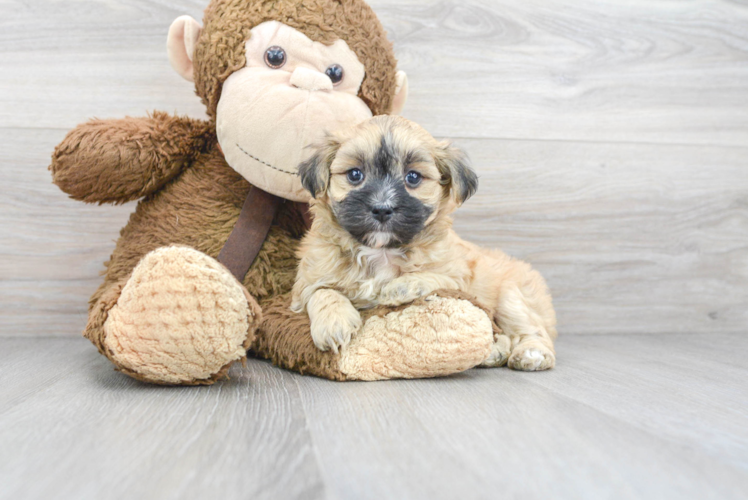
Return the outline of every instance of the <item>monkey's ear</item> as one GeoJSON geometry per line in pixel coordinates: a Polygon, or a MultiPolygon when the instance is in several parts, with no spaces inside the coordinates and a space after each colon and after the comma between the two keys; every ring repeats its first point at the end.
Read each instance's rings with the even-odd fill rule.
{"type": "Polygon", "coordinates": [[[400,115],[406,102],[408,94],[408,81],[406,73],[403,71],[397,71],[396,76],[396,89],[395,94],[390,112],[391,115],[400,115]]]}
{"type": "Polygon", "coordinates": [[[477,175],[471,167],[467,155],[460,149],[453,146],[448,142],[444,142],[439,144],[434,155],[436,164],[446,182],[450,183],[451,198],[458,204],[462,204],[476,192],[478,187],[478,179],[477,175]]]}
{"type": "Polygon", "coordinates": [[[316,149],[310,157],[299,165],[298,170],[302,186],[315,198],[320,194],[326,191],[330,176],[330,167],[342,143],[332,135],[328,134],[321,144],[310,146],[316,149]]]}
{"type": "Polygon", "coordinates": [[[189,81],[194,81],[193,70],[193,58],[195,46],[201,30],[200,24],[194,19],[186,14],[177,18],[170,26],[167,41],[167,52],[171,65],[181,76],[189,81]]]}

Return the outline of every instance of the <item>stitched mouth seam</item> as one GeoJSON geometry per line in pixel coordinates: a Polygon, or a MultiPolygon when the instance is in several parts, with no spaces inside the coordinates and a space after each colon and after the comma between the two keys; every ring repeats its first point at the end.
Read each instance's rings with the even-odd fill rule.
{"type": "Polygon", "coordinates": [[[280,172],[296,176],[300,175],[296,172],[292,172],[281,169],[274,166],[252,155],[246,151],[237,143],[236,145],[238,149],[244,153],[244,154],[260,163],[280,172]]]}

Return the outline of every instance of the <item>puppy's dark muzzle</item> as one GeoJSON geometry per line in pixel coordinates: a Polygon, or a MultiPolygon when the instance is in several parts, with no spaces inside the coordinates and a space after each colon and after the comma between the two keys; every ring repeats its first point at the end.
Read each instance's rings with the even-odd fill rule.
{"type": "Polygon", "coordinates": [[[371,208],[371,211],[373,218],[381,223],[384,223],[391,219],[394,213],[394,209],[388,206],[384,205],[376,205],[371,208]]]}

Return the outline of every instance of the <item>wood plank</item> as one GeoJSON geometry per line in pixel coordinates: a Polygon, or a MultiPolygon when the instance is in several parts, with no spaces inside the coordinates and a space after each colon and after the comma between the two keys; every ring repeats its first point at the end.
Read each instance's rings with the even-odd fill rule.
{"type": "Polygon", "coordinates": [[[748,471],[748,386],[745,382],[747,370],[745,360],[748,355],[748,342],[734,335],[716,334],[705,336],[676,334],[646,336],[634,335],[601,337],[584,335],[571,336],[562,340],[559,363],[564,368],[554,372],[553,376],[527,377],[526,380],[581,403],[668,441],[704,451],[716,459],[748,471]]]}
{"type": "MultiPolygon", "coordinates": [[[[580,140],[540,141],[458,140],[471,154],[482,177],[480,193],[457,216],[457,228],[467,238],[532,261],[546,275],[556,297],[562,333],[743,331],[748,321],[746,204],[748,148],[695,146],[704,143],[748,145],[745,123],[745,37],[738,29],[747,9],[737,4],[630,2],[624,5],[581,2],[571,10],[557,1],[540,4],[505,0],[499,3],[472,1],[439,3],[375,1],[374,5],[395,40],[404,66],[411,73],[413,99],[406,113],[439,135],[550,138],[574,138],[580,140]],[[542,92],[531,85],[562,69],[579,73],[576,81],[558,81],[542,92]],[[602,139],[685,143],[677,145],[590,143],[602,139]],[[634,89],[630,98],[616,94],[622,88],[634,89]],[[477,91],[465,92],[465,80],[477,91]]],[[[78,335],[85,323],[86,302],[133,206],[100,207],[71,202],[50,183],[46,166],[53,148],[68,128],[90,116],[142,115],[145,110],[160,107],[198,115],[203,112],[187,85],[171,72],[162,51],[165,26],[183,10],[199,18],[203,0],[175,6],[149,0],[85,0],[68,5],[23,0],[1,5],[0,64],[9,69],[0,75],[0,127],[7,127],[0,143],[0,182],[5,187],[0,206],[0,335],[78,335]]]]}
{"type": "Polygon", "coordinates": [[[748,9],[743,2],[675,1],[652,2],[646,0],[612,1],[582,0],[571,3],[560,0],[457,0],[428,4],[418,0],[375,4],[394,40],[401,66],[411,75],[411,97],[404,114],[442,136],[698,144],[745,145],[748,141],[748,96],[745,92],[748,82],[748,9]]]}
{"type": "Polygon", "coordinates": [[[231,369],[231,381],[211,387],[171,388],[144,385],[113,371],[111,365],[82,339],[0,339],[0,428],[0,498],[103,498],[125,493],[140,498],[401,498],[599,498],[622,499],[701,498],[740,499],[748,487],[748,442],[745,356],[748,352],[748,337],[744,334],[718,335],[622,335],[561,337],[558,346],[560,365],[548,373],[519,373],[504,369],[478,369],[444,379],[363,383],[339,383],[289,373],[257,360],[231,369]]]}
{"type": "Polygon", "coordinates": [[[0,386],[0,415],[18,404],[40,392],[48,389],[60,380],[73,373],[88,369],[90,364],[99,359],[92,355],[92,344],[84,339],[22,338],[0,338],[0,378],[3,382],[0,386]]]}
{"type": "MultiPolygon", "coordinates": [[[[748,172],[745,168],[748,148],[546,141],[462,140],[456,142],[469,153],[480,176],[479,193],[456,213],[456,228],[462,236],[487,247],[500,247],[512,255],[531,261],[546,277],[554,293],[561,333],[744,332],[748,321],[748,172]]],[[[99,284],[99,275],[134,204],[118,207],[87,205],[69,199],[50,182],[47,156],[63,133],[59,130],[7,130],[8,145],[0,150],[0,163],[14,167],[0,170],[0,183],[8,189],[0,201],[0,298],[0,335],[79,335],[84,325],[88,298],[99,284]]]]}
{"type": "Polygon", "coordinates": [[[554,295],[561,333],[591,333],[744,332],[748,321],[748,250],[748,149],[628,144],[604,144],[573,142],[464,140],[458,142],[470,153],[481,179],[478,194],[456,213],[455,226],[461,235],[484,246],[503,248],[507,253],[531,261],[545,276],[554,295]]]}
{"type": "Polygon", "coordinates": [[[0,231],[3,235],[2,247],[5,258],[0,264],[0,280],[20,280],[43,276],[52,280],[70,280],[91,279],[104,269],[102,264],[110,255],[121,228],[126,224],[130,214],[135,208],[135,202],[119,206],[87,204],[73,200],[54,185],[48,168],[52,152],[65,135],[65,131],[44,129],[10,129],[4,135],[7,142],[0,150],[0,163],[5,166],[0,171],[0,182],[6,189],[0,201],[0,231]]]}
{"type": "MultiPolygon", "coordinates": [[[[32,336],[37,337],[74,337],[81,336],[87,321],[88,299],[100,284],[101,278],[93,273],[95,277],[84,280],[55,280],[35,279],[30,276],[25,280],[0,280],[0,337],[32,336]]],[[[71,257],[70,261],[79,261],[71,257]]]]}
{"type": "MultiPolygon", "coordinates": [[[[25,362],[30,369],[19,369],[9,381],[14,382],[22,373],[37,385],[28,387],[21,402],[0,413],[0,498],[59,498],[96,499],[122,496],[125,491],[128,498],[190,499],[195,498],[322,498],[324,491],[292,375],[261,362],[252,363],[248,369],[238,367],[231,372],[231,381],[211,387],[171,388],[145,385],[113,371],[109,362],[88,345],[85,351],[78,350],[84,341],[61,339],[48,342],[23,338],[28,347],[25,355],[13,355],[18,365],[25,362]],[[54,350],[68,355],[66,368],[57,357],[52,366],[42,366],[54,350]],[[62,374],[53,384],[50,377],[61,368],[62,374]]],[[[15,341],[0,338],[0,346],[15,341]]]]}
{"type": "Polygon", "coordinates": [[[0,336],[21,335],[79,335],[85,325],[88,298],[100,284],[100,274],[113,249],[120,230],[126,223],[136,204],[109,206],[88,205],[70,199],[55,186],[47,169],[54,146],[64,137],[65,131],[42,129],[11,129],[4,132],[4,145],[0,149],[0,184],[5,188],[0,200],[0,290],[0,336]]]}
{"type": "Polygon", "coordinates": [[[85,0],[73,2],[52,3],[42,0],[17,0],[0,4],[0,66],[5,69],[0,76],[0,127],[69,129],[92,117],[140,116],[154,109],[180,112],[198,117],[204,116],[204,107],[194,95],[194,86],[177,75],[171,68],[166,55],[166,35],[171,22],[184,13],[202,20],[202,11],[208,3],[204,0],[191,0],[178,5],[152,0],[85,0]]]}
{"type": "MultiPolygon", "coordinates": [[[[744,90],[748,84],[748,8],[739,2],[651,2],[644,0],[602,3],[592,0],[574,2],[510,0],[452,0],[436,3],[419,0],[376,0],[371,2],[394,42],[401,67],[411,75],[411,98],[405,113],[440,136],[514,138],[701,144],[745,145],[748,140],[748,101],[744,90]]],[[[142,114],[151,109],[175,110],[200,117],[204,112],[191,87],[171,70],[165,54],[165,36],[171,20],[185,12],[199,19],[206,0],[193,0],[180,6],[153,0],[87,0],[53,5],[41,0],[22,0],[2,5],[0,48],[0,127],[70,127],[92,116],[107,117],[142,114]]]]}
{"type": "MultiPolygon", "coordinates": [[[[354,383],[338,384],[297,377],[323,476],[333,495],[343,498],[614,498],[742,498],[748,486],[745,416],[733,411],[716,420],[710,418],[720,410],[746,404],[734,402],[720,378],[737,375],[745,380],[745,365],[730,374],[718,361],[706,359],[698,348],[704,336],[681,336],[682,342],[673,346],[672,355],[687,360],[669,373],[659,372],[653,363],[640,362],[636,351],[647,349],[648,336],[607,336],[600,338],[579,336],[559,340],[559,368],[547,373],[517,373],[504,369],[471,371],[457,377],[413,382],[354,383]],[[709,364],[715,375],[705,380],[686,376],[693,363],[709,364]],[[712,394],[711,409],[691,400],[694,392],[700,395],[712,394]],[[596,342],[581,353],[571,354],[588,337],[596,342]],[[642,379],[630,377],[629,366],[635,362],[642,379]],[[603,374],[609,393],[595,379],[603,374]],[[730,449],[724,447],[731,439],[741,440],[730,449]],[[600,364],[583,363],[591,357],[602,360],[600,364]],[[690,433],[703,439],[682,438],[690,433]],[[640,424],[648,417],[652,422],[647,426],[640,424]],[[628,342],[631,349],[617,349],[628,342]]],[[[746,350],[745,335],[730,337],[746,350]]]]}

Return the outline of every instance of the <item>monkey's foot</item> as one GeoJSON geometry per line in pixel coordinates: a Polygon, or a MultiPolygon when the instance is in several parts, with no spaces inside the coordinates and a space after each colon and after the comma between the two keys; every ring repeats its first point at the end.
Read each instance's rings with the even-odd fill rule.
{"type": "Polygon", "coordinates": [[[450,375],[475,367],[490,356],[494,339],[493,324],[484,310],[474,304],[468,295],[452,290],[439,290],[407,305],[396,307],[381,307],[361,312],[363,324],[347,345],[343,346],[338,353],[320,350],[314,345],[310,330],[310,322],[308,314],[294,313],[290,310],[291,294],[276,297],[263,304],[263,321],[251,350],[258,356],[271,359],[275,364],[291,370],[335,380],[377,380],[399,378],[424,378],[450,375]]]}
{"type": "Polygon", "coordinates": [[[481,363],[490,355],[494,338],[492,324],[486,312],[468,300],[451,296],[441,296],[438,291],[399,310],[389,312],[381,311],[369,317],[362,328],[341,353],[338,367],[347,379],[362,380],[376,380],[396,378],[420,378],[444,376],[464,371],[481,363]]]}
{"type": "Polygon", "coordinates": [[[157,249],[146,255],[136,267],[104,324],[104,346],[109,357],[127,374],[145,381],[164,384],[209,384],[222,377],[233,362],[244,358],[260,319],[260,308],[228,270],[211,257],[191,248],[174,246],[157,249]]]}

